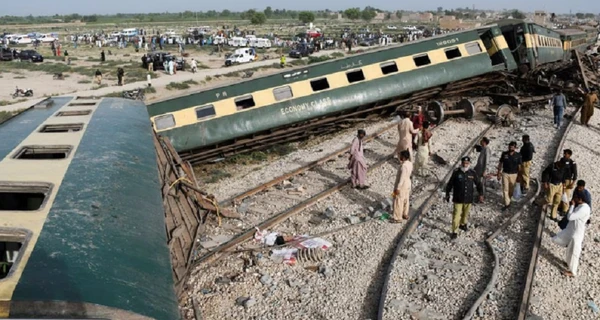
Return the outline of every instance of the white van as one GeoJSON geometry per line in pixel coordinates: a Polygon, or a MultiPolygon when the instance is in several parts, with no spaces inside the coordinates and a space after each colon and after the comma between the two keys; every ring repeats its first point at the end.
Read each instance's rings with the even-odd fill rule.
{"type": "Polygon", "coordinates": [[[238,49],[236,50],[226,59],[225,64],[226,66],[230,66],[234,64],[246,63],[254,61],[257,57],[256,53],[254,49],[255,48],[248,48],[244,49],[238,49]]]}
{"type": "Polygon", "coordinates": [[[228,43],[230,46],[237,47],[243,47],[247,46],[248,42],[249,41],[245,38],[241,37],[232,37],[234,38],[229,39],[228,43]]]}
{"type": "Polygon", "coordinates": [[[17,37],[15,41],[13,41],[17,44],[30,44],[34,41],[26,35],[22,35],[22,36],[17,37]]]}
{"type": "Polygon", "coordinates": [[[272,45],[270,40],[265,38],[254,38],[249,40],[249,46],[259,48],[271,48],[272,45]]]}
{"type": "Polygon", "coordinates": [[[58,39],[49,34],[44,34],[37,40],[39,40],[43,43],[50,43],[58,39]]]}
{"type": "Polygon", "coordinates": [[[130,37],[138,35],[138,30],[135,28],[130,28],[126,29],[123,29],[122,34],[123,36],[130,37]]]}

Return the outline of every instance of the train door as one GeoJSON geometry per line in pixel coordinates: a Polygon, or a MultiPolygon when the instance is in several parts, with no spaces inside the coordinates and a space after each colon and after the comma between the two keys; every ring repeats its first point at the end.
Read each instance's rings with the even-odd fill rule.
{"type": "Polygon", "coordinates": [[[503,54],[502,54],[498,45],[494,40],[494,36],[491,30],[487,30],[487,31],[480,35],[480,37],[485,47],[487,52],[490,57],[493,67],[499,66],[499,65],[504,67],[505,61],[503,54]]]}
{"type": "Polygon", "coordinates": [[[524,26],[522,25],[509,25],[502,28],[502,33],[515,60],[518,65],[520,66],[524,65],[528,67],[529,61],[527,54],[527,46],[525,38],[524,26]]]}

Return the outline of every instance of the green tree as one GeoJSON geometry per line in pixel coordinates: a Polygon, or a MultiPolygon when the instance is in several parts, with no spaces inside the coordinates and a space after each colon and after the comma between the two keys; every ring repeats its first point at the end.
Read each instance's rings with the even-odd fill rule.
{"type": "Polygon", "coordinates": [[[576,17],[579,19],[583,19],[585,15],[582,13],[576,13],[576,17]]]}
{"type": "Polygon", "coordinates": [[[584,16],[585,18],[590,19],[594,18],[595,15],[591,13],[586,13],[584,16]]]}
{"type": "Polygon", "coordinates": [[[231,16],[231,11],[226,9],[222,11],[221,10],[220,15],[222,17],[227,17],[231,16]]]}
{"type": "Polygon", "coordinates": [[[386,12],[385,16],[385,20],[390,20],[391,18],[391,14],[390,12],[386,12]]]}
{"type": "Polygon", "coordinates": [[[372,20],[377,14],[378,13],[374,10],[370,8],[365,8],[361,13],[361,18],[366,21],[368,22],[372,20]]]}
{"type": "Polygon", "coordinates": [[[515,19],[524,19],[526,18],[525,14],[518,10],[513,10],[511,13],[512,17],[515,19]]]}
{"type": "Polygon", "coordinates": [[[264,24],[267,20],[267,19],[266,15],[262,12],[255,12],[250,19],[250,22],[255,25],[260,25],[264,24]]]}
{"type": "Polygon", "coordinates": [[[485,19],[487,16],[488,15],[484,12],[481,12],[480,15],[480,17],[485,19]]]}
{"type": "Polygon", "coordinates": [[[306,23],[312,22],[315,20],[315,16],[314,13],[307,11],[303,11],[298,13],[298,18],[301,22],[306,23]]]}
{"type": "Polygon", "coordinates": [[[443,7],[437,7],[437,12],[440,13],[443,11],[443,7]]]}
{"type": "Polygon", "coordinates": [[[401,19],[402,18],[402,14],[403,14],[401,10],[397,10],[395,14],[398,19],[401,19]]]}
{"type": "Polygon", "coordinates": [[[273,14],[273,11],[271,7],[269,5],[264,11],[264,13],[266,17],[267,18],[271,18],[273,14]]]}
{"type": "Polygon", "coordinates": [[[349,8],[344,11],[344,16],[349,19],[352,20],[356,20],[360,19],[361,15],[361,12],[359,8],[349,8]]]}

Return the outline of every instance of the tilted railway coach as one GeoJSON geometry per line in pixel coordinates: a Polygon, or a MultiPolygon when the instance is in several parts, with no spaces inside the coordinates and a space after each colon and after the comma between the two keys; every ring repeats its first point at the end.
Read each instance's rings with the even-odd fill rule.
{"type": "Polygon", "coordinates": [[[427,89],[498,72],[519,72],[523,74],[533,73],[539,65],[563,61],[565,54],[559,33],[537,25],[517,20],[507,20],[479,28],[447,34],[315,64],[225,86],[210,88],[197,93],[149,105],[148,110],[155,132],[168,138],[179,153],[193,162],[193,154],[220,151],[224,146],[237,144],[291,128],[316,119],[329,118],[389,104],[396,99],[427,89]]]}
{"type": "Polygon", "coordinates": [[[0,125],[0,246],[0,318],[38,319],[43,318],[146,319],[180,319],[179,315],[165,227],[164,213],[152,130],[144,103],[114,98],[91,99],[67,97],[58,97],[48,99],[0,125]]]}

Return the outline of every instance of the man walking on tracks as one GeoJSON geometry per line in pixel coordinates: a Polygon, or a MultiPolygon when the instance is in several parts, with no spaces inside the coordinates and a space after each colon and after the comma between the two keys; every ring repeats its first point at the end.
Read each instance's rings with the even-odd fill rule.
{"type": "Polygon", "coordinates": [[[544,186],[544,190],[546,191],[546,206],[552,205],[551,214],[551,219],[557,221],[557,210],[562,198],[565,173],[564,170],[564,162],[558,161],[549,165],[542,173],[542,182],[544,186]]]}
{"type": "Polygon", "coordinates": [[[569,222],[566,228],[560,232],[552,239],[554,243],[567,248],[566,261],[569,269],[563,272],[567,277],[573,277],[577,275],[578,265],[585,233],[586,223],[590,217],[591,210],[588,204],[584,202],[582,198],[576,195],[573,200],[574,204],[570,209],[567,217],[569,222]]]}
{"type": "MultiPolygon", "coordinates": [[[[565,173],[564,182],[564,193],[566,193],[567,199],[570,199],[578,177],[577,166],[575,162],[572,158],[572,150],[566,148],[563,152],[563,156],[560,160],[564,165],[564,175],[565,173]]],[[[561,211],[566,213],[569,208],[569,204],[567,202],[563,202],[561,206],[561,211]]]]}
{"type": "Polygon", "coordinates": [[[449,202],[450,198],[450,192],[453,191],[453,202],[454,206],[453,210],[452,229],[451,239],[456,239],[458,236],[458,230],[459,228],[464,231],[468,231],[467,221],[474,198],[474,187],[475,185],[479,196],[479,201],[483,202],[482,189],[482,185],[475,171],[469,168],[471,161],[469,157],[463,157],[461,160],[461,167],[454,170],[451,178],[446,187],[446,201],[449,202]]]}
{"type": "Polygon", "coordinates": [[[402,120],[399,122],[398,126],[399,140],[397,148],[398,158],[400,158],[400,153],[405,150],[409,151],[409,160],[413,162],[412,141],[413,134],[417,134],[420,130],[413,128],[413,123],[408,116],[404,116],[402,120]]]}
{"type": "Polygon", "coordinates": [[[530,135],[523,135],[522,137],[523,145],[520,150],[520,152],[522,159],[522,163],[519,167],[519,175],[518,180],[521,184],[521,188],[523,193],[527,193],[529,191],[530,183],[530,171],[533,155],[535,151],[534,145],[530,141],[530,135]]]}
{"type": "Polygon", "coordinates": [[[598,98],[595,92],[595,88],[592,88],[586,95],[583,106],[581,112],[581,124],[589,127],[589,121],[593,115],[594,113],[595,104],[598,102],[598,98]]]}
{"type": "Polygon", "coordinates": [[[517,143],[513,141],[509,143],[509,150],[502,153],[500,159],[497,171],[497,178],[502,181],[504,206],[502,210],[504,211],[508,209],[511,203],[511,200],[517,180],[518,168],[522,163],[522,159],[520,154],[516,152],[517,143]]]}
{"type": "Polygon", "coordinates": [[[391,220],[392,223],[400,223],[404,219],[409,219],[409,197],[412,186],[410,178],[413,170],[413,165],[410,161],[410,154],[408,150],[404,150],[399,153],[399,158],[401,165],[398,171],[394,185],[394,192],[393,217],[391,220]]]}
{"type": "Polygon", "coordinates": [[[367,165],[363,152],[364,150],[362,141],[366,134],[365,130],[359,129],[357,137],[353,138],[352,145],[350,151],[350,155],[348,167],[351,171],[351,180],[353,188],[362,189],[367,189],[366,183],[367,165]]]}
{"type": "Polygon", "coordinates": [[[482,186],[481,193],[479,193],[479,199],[481,203],[485,194],[485,173],[486,175],[488,161],[491,157],[491,151],[489,147],[489,140],[487,137],[483,137],[478,146],[474,146],[477,152],[478,150],[479,154],[476,165],[474,169],[477,178],[480,182],[481,186],[482,186]]]}
{"type": "Polygon", "coordinates": [[[560,127],[565,108],[566,108],[567,104],[567,100],[562,91],[562,89],[559,89],[553,98],[552,101],[554,116],[554,125],[555,123],[557,129],[560,127]]]}

